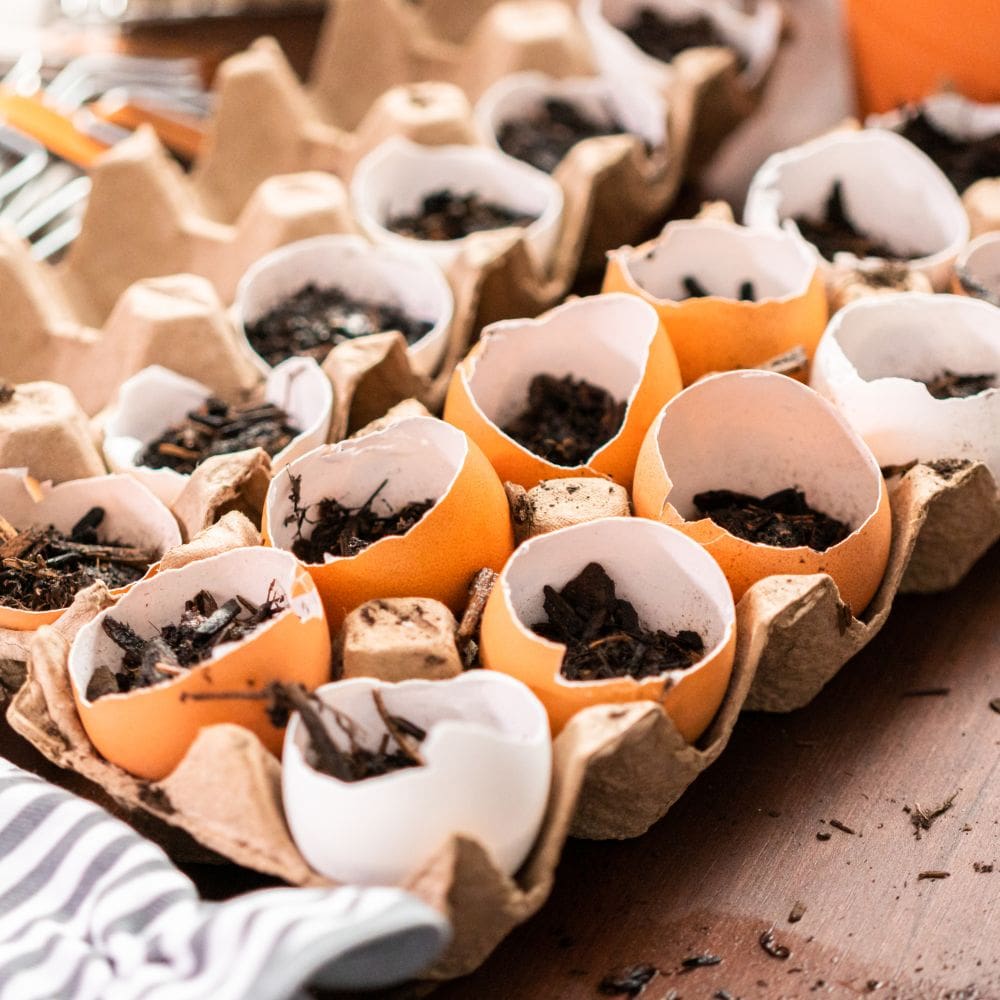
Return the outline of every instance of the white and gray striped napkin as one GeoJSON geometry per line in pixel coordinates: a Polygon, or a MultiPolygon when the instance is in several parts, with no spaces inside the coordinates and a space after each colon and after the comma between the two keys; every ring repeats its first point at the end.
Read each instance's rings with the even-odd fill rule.
{"type": "Polygon", "coordinates": [[[0,758],[0,1000],[290,1000],[307,985],[352,990],[389,985],[417,975],[437,957],[450,938],[450,928],[440,915],[408,893],[391,888],[265,889],[218,904],[201,901],[192,882],[173,866],[163,851],[97,806],[53,786],[0,758]]]}

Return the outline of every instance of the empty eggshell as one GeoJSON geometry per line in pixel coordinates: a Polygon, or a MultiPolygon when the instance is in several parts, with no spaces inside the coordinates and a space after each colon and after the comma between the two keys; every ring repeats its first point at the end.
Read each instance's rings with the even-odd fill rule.
{"type": "Polygon", "coordinates": [[[605,77],[573,77],[560,79],[536,72],[522,72],[503,77],[491,86],[478,100],[475,110],[477,121],[490,142],[499,148],[498,136],[506,123],[530,117],[549,99],[566,100],[592,120],[608,126],[616,121],[629,132],[641,138],[652,149],[664,147],[667,139],[666,127],[667,109],[665,100],[656,90],[631,77],[627,86],[616,86],[616,81],[605,77]]]}
{"type": "Polygon", "coordinates": [[[636,297],[617,293],[574,299],[534,319],[501,321],[486,328],[478,345],[457,368],[451,380],[443,414],[446,420],[463,429],[482,449],[504,482],[510,481],[529,489],[544,479],[585,476],[607,476],[622,484],[630,483],[642,436],[657,410],[682,387],[676,356],[653,308],[636,297]],[[532,377],[542,373],[560,377],[568,375],[594,383],[628,404],[620,432],[591,455],[585,466],[559,466],[531,452],[500,429],[524,409],[532,377]]]}
{"type": "MultiPolygon", "coordinates": [[[[969,237],[969,221],[957,193],[940,169],[914,145],[891,131],[875,129],[835,132],[771,156],[756,173],[749,188],[743,219],[749,227],[767,229],[783,228],[801,237],[793,216],[821,217],[834,183],[840,180],[848,215],[859,229],[889,246],[915,270],[924,272],[938,291],[947,287],[955,257],[969,237]]],[[[825,274],[854,267],[859,259],[852,253],[840,253],[833,264],[816,253],[825,274]]]]}
{"type": "Polygon", "coordinates": [[[972,241],[964,248],[956,263],[955,274],[953,282],[954,290],[986,301],[1000,307],[1000,232],[986,233],[972,241]]]}
{"type": "Polygon", "coordinates": [[[772,0],[759,0],[748,13],[727,0],[581,0],[578,11],[595,51],[595,56],[604,74],[611,70],[639,72],[651,85],[661,88],[671,81],[671,66],[646,54],[622,30],[644,9],[650,9],[665,19],[675,21],[689,21],[706,14],[729,45],[746,60],[745,80],[752,87],[761,81],[775,58],[781,34],[783,17],[780,4],[772,0]]]}
{"type": "Polygon", "coordinates": [[[947,370],[960,374],[992,374],[1000,386],[1000,308],[963,296],[908,293],[855,302],[835,315],[816,353],[811,385],[832,402],[869,445],[881,465],[902,464],[912,460],[965,459],[983,462],[1000,482],[1000,389],[995,386],[971,397],[936,400],[920,379],[932,379],[947,370]]]}
{"type": "MultiPolygon", "coordinates": [[[[179,527],[171,512],[143,485],[130,477],[122,475],[106,475],[63,482],[56,486],[41,486],[26,476],[24,470],[0,469],[0,515],[19,531],[37,525],[51,525],[66,533],[93,507],[101,507],[106,512],[98,531],[101,538],[156,552],[159,556],[181,543],[179,527]]],[[[66,608],[49,611],[24,611],[0,605],[0,627],[23,631],[36,629],[57,619],[66,608]]],[[[124,594],[128,588],[120,588],[111,592],[116,595],[124,594]]]]}
{"type": "Polygon", "coordinates": [[[426,196],[444,189],[462,195],[473,193],[510,209],[536,216],[535,220],[522,228],[526,245],[540,268],[547,267],[560,232],[564,202],[562,189],[549,175],[496,150],[479,146],[422,146],[397,136],[381,144],[358,164],[351,180],[351,197],[357,220],[375,243],[421,251],[446,270],[474,240],[489,240],[490,233],[473,233],[461,239],[437,241],[412,239],[395,233],[385,225],[396,214],[418,212],[426,196]]]}
{"type": "Polygon", "coordinates": [[[649,428],[636,469],[633,498],[635,514],[674,525],[704,546],[723,568],[737,602],[755,582],[771,575],[828,573],[856,615],[870,602],[885,572],[891,538],[891,518],[887,491],[874,456],[840,413],[814,391],[787,376],[761,371],[737,371],[710,376],[689,387],[666,406],[649,428]],[[740,539],[706,517],[700,517],[692,497],[706,490],[727,489],[762,497],[791,486],[804,491],[809,505],[848,524],[853,531],[842,541],[821,552],[804,546],[785,548],[740,539]]]}
{"type": "Polygon", "coordinates": [[[810,358],[827,322],[827,302],[822,278],[810,248],[789,234],[754,230],[712,219],[670,222],[659,237],[637,248],[624,247],[609,254],[603,288],[604,292],[621,291],[636,295],[655,307],[675,350],[685,385],[710,372],[756,366],[801,345],[810,358]],[[689,297],[682,282],[688,276],[694,277],[709,294],[703,297],[689,297]],[[749,280],[753,284],[756,301],[739,301],[740,286],[749,280]]]}
{"type": "MultiPolygon", "coordinates": [[[[386,731],[371,694],[378,690],[388,711],[426,730],[420,749],[425,764],[354,782],[345,782],[314,769],[306,760],[308,734],[299,715],[294,715],[287,730],[283,766],[283,798],[290,829],[300,851],[315,870],[336,881],[365,884],[396,884],[414,874],[455,836],[469,837],[487,850],[498,867],[511,876],[521,866],[538,834],[548,799],[551,776],[551,744],[545,710],[526,686],[494,672],[474,671],[448,681],[411,680],[392,685],[364,677],[326,685],[317,691],[318,698],[354,722],[360,745],[376,750],[386,731]]],[[[326,712],[321,714],[333,739],[346,750],[346,738],[326,712]]]]}
{"type": "Polygon", "coordinates": [[[484,666],[513,676],[530,686],[546,706],[554,734],[559,732],[576,712],[591,705],[646,700],[659,701],[685,739],[692,743],[710,723],[728,688],[735,650],[735,608],[725,577],[705,551],[680,532],[641,518],[609,518],[576,525],[533,538],[521,545],[504,568],[488,600],[481,625],[481,654],[484,666]],[[583,682],[566,679],[560,670],[566,647],[535,634],[530,626],[544,620],[543,589],[547,584],[559,589],[592,562],[600,563],[616,584],[616,594],[634,604],[643,627],[675,633],[683,628],[699,632],[705,644],[705,655],[692,667],[640,680],[629,677],[583,682]]]}
{"type": "MultiPolygon", "coordinates": [[[[135,476],[169,506],[176,501],[191,477],[167,468],[155,469],[137,464],[143,449],[171,426],[183,422],[189,412],[201,406],[212,394],[208,387],[160,366],[150,366],[124,381],[104,425],[104,454],[112,470],[135,476]]],[[[264,387],[264,399],[284,409],[300,432],[288,445],[271,459],[272,469],[277,469],[324,442],[328,433],[333,404],[333,390],[328,379],[312,358],[290,358],[271,370],[264,387]]]]}
{"type": "Polygon", "coordinates": [[[103,611],[79,631],[70,650],[68,668],[81,721],[95,748],[108,760],[135,775],[152,780],[164,778],[179,763],[202,727],[218,723],[234,723],[250,729],[276,755],[281,749],[283,733],[270,722],[264,701],[235,698],[192,700],[184,695],[259,692],[270,682],[301,683],[311,690],[330,679],[331,644],[319,596],[311,579],[290,554],[258,546],[238,548],[158,574],[133,586],[114,606],[103,611]],[[287,597],[287,607],[241,640],[216,645],[208,659],[180,673],[176,679],[121,694],[108,694],[91,703],[85,693],[96,667],[119,665],[123,653],[102,630],[108,615],[129,625],[144,639],[156,635],[160,626],[178,621],[186,602],[201,590],[208,590],[220,604],[238,595],[258,606],[267,600],[272,583],[287,597]]]}
{"type": "MultiPolygon", "coordinates": [[[[237,289],[234,310],[238,328],[245,333],[245,328],[282,301],[312,282],[321,288],[336,287],[361,300],[397,306],[409,317],[432,324],[431,329],[407,349],[416,370],[427,375],[436,368],[446,350],[454,307],[452,291],[441,270],[425,256],[394,246],[374,246],[362,237],[351,235],[327,235],[301,241],[281,247],[258,260],[244,275],[237,289]]],[[[270,367],[255,354],[266,373],[270,367]]]]}
{"type": "Polygon", "coordinates": [[[449,606],[454,614],[462,614],[472,576],[484,566],[499,570],[513,548],[513,535],[504,487],[478,447],[457,428],[431,417],[404,418],[379,431],[314,450],[278,472],[270,484],[265,508],[264,535],[270,545],[290,551],[296,538],[290,491],[293,476],[301,478],[300,503],[307,508],[330,496],[349,506],[360,506],[385,482],[373,506],[382,514],[412,502],[433,499],[434,504],[405,535],[384,537],[350,558],[327,554],[323,563],[306,565],[322,595],[330,628],[336,633],[349,611],[372,599],[394,597],[431,597],[449,606]]]}

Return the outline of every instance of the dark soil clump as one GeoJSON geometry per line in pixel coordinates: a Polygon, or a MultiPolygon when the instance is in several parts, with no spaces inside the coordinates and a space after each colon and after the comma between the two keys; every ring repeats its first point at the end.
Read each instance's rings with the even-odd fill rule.
{"type": "Polygon", "coordinates": [[[705,491],[694,496],[693,502],[702,515],[708,517],[735,536],[752,542],[786,548],[805,546],[821,552],[844,540],[851,532],[849,526],[808,505],[804,492],[789,487],[762,498],[727,490],[705,491]]]}
{"type": "Polygon", "coordinates": [[[273,404],[265,402],[231,405],[211,397],[204,404],[188,413],[185,421],[169,428],[146,446],[137,459],[137,464],[155,469],[166,468],[185,474],[191,474],[199,464],[208,458],[260,447],[272,457],[288,445],[301,431],[291,423],[284,410],[273,404]]]}
{"type": "Polygon", "coordinates": [[[98,529],[106,516],[103,508],[93,507],[75,524],[68,535],[50,526],[33,526],[19,532],[0,516],[0,605],[27,611],[50,611],[69,606],[79,591],[99,580],[112,589],[126,586],[141,578],[159,557],[157,552],[132,547],[118,541],[101,541],[98,529]]]}
{"type": "Polygon", "coordinates": [[[525,213],[485,200],[476,191],[463,195],[447,190],[440,190],[425,196],[420,209],[412,214],[402,214],[389,218],[386,223],[387,228],[400,235],[417,240],[444,241],[459,239],[476,232],[497,230],[502,228],[527,226],[538,219],[536,215],[525,213]]]}
{"type": "Polygon", "coordinates": [[[997,386],[997,378],[995,373],[973,374],[958,374],[946,369],[942,373],[930,380],[923,380],[930,393],[935,399],[967,398],[977,395],[997,386]]]}
{"type": "Polygon", "coordinates": [[[544,588],[544,609],[548,620],[531,625],[532,630],[542,637],[567,646],[560,673],[572,681],[589,681],[629,676],[638,679],[659,675],[667,671],[690,668],[704,655],[703,637],[692,630],[682,630],[673,636],[661,630],[651,631],[643,626],[633,605],[616,595],[615,583],[599,563],[590,563],[559,591],[547,584],[544,588]]]}
{"type": "MultiPolygon", "coordinates": [[[[706,289],[697,278],[691,275],[683,276],[682,283],[686,298],[697,298],[708,297],[714,294],[706,289]]],[[[755,302],[757,298],[753,281],[748,280],[741,283],[737,297],[738,301],[755,302]]]]}
{"type": "Polygon", "coordinates": [[[1000,176],[1000,132],[977,139],[960,140],[937,128],[922,109],[915,109],[907,118],[900,134],[919,148],[937,164],[960,193],[981,179],[1000,176]]]}
{"type": "MultiPolygon", "coordinates": [[[[685,50],[703,47],[732,47],[708,16],[700,15],[687,19],[669,20],[651,7],[641,7],[632,20],[621,29],[639,49],[658,61],[668,62],[685,50]]],[[[746,65],[745,55],[736,51],[739,68],[744,69],[746,65]]]]}
{"type": "Polygon", "coordinates": [[[623,133],[627,131],[623,125],[614,119],[604,122],[592,118],[572,102],[557,98],[547,98],[530,117],[505,122],[499,132],[498,142],[503,152],[551,174],[573,146],[586,139],[623,133]]]}
{"type": "Polygon", "coordinates": [[[246,326],[247,337],[254,350],[270,365],[275,366],[292,356],[308,356],[322,363],[330,351],[340,343],[360,337],[388,331],[399,331],[412,346],[432,329],[433,323],[409,317],[399,306],[389,303],[379,303],[353,297],[338,287],[321,288],[311,282],[296,293],[281,301],[254,322],[246,326]]]}
{"type": "Polygon", "coordinates": [[[815,246],[825,259],[833,261],[837,253],[849,252],[860,258],[876,257],[896,261],[909,259],[924,255],[919,252],[901,254],[885,243],[880,242],[855,227],[845,209],[842,182],[838,180],[834,183],[825,204],[823,216],[817,220],[803,216],[795,216],[794,220],[803,238],[815,246]]]}
{"type": "Polygon", "coordinates": [[[238,595],[220,605],[208,591],[202,590],[187,602],[179,620],[161,627],[157,636],[144,640],[127,624],[107,614],[102,623],[103,631],[123,652],[121,663],[114,668],[103,665],[96,668],[88,685],[87,699],[93,701],[107,694],[128,692],[152,686],[173,679],[191,667],[209,658],[218,644],[244,638],[287,607],[287,600],[272,581],[266,600],[259,607],[238,595]]]}
{"type": "Polygon", "coordinates": [[[405,535],[436,502],[433,498],[408,503],[401,508],[381,515],[375,512],[374,504],[389,480],[384,480],[369,498],[359,507],[346,507],[334,498],[326,498],[313,505],[316,512],[315,517],[309,517],[309,509],[300,505],[301,477],[290,476],[292,513],[285,518],[285,525],[294,523],[297,527],[292,549],[297,558],[309,563],[323,563],[325,554],[343,557],[353,557],[382,538],[405,535]],[[312,525],[313,529],[309,537],[302,535],[305,525],[312,525]]]}
{"type": "Polygon", "coordinates": [[[560,466],[573,467],[584,463],[619,432],[624,421],[627,402],[617,400],[607,391],[582,379],[578,380],[569,375],[559,378],[546,374],[538,374],[532,380],[529,387],[527,408],[501,430],[524,447],[543,458],[560,466]]]}

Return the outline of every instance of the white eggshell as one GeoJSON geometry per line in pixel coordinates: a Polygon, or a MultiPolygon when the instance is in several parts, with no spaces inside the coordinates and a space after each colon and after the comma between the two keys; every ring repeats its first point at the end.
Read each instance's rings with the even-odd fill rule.
{"type": "MultiPolygon", "coordinates": [[[[207,386],[155,364],[142,370],[122,384],[105,424],[104,455],[112,470],[133,475],[170,507],[187,484],[189,476],[170,469],[153,469],[136,464],[142,450],[169,427],[183,421],[188,413],[213,395],[207,386]]],[[[333,404],[333,390],[328,378],[312,358],[289,358],[272,370],[266,381],[264,395],[266,400],[284,409],[301,432],[281,451],[272,458],[272,470],[277,470],[324,442],[328,434],[333,404]]]]}
{"type": "Polygon", "coordinates": [[[374,243],[419,250],[447,269],[473,240],[489,239],[491,233],[475,233],[461,239],[440,241],[410,239],[392,232],[385,224],[392,216],[418,211],[425,195],[444,189],[463,194],[475,192],[485,199],[538,217],[523,229],[526,244],[540,268],[548,265],[560,232],[564,203],[562,189],[548,174],[493,149],[476,146],[422,146],[397,136],[381,144],[359,162],[351,179],[351,196],[356,218],[374,243]]]}
{"type": "Polygon", "coordinates": [[[836,406],[868,444],[881,465],[903,464],[911,460],[969,459],[985,463],[1000,481],[1000,389],[993,388],[969,398],[936,400],[920,380],[933,378],[945,369],[964,374],[1000,373],[1000,308],[965,296],[904,293],[859,299],[834,315],[817,349],[812,368],[812,386],[836,406]]]}
{"type": "MultiPolygon", "coordinates": [[[[412,318],[433,324],[431,329],[408,348],[408,354],[418,372],[429,374],[436,368],[446,350],[454,309],[453,293],[440,268],[431,260],[406,248],[373,245],[362,237],[351,235],[327,235],[292,243],[265,255],[245,273],[238,286],[234,307],[237,328],[245,335],[245,328],[284,299],[294,294],[311,282],[321,287],[337,287],[354,297],[373,302],[395,305],[412,318]]],[[[265,373],[272,370],[258,355],[254,354],[265,373]]]]}
{"type": "Polygon", "coordinates": [[[956,274],[964,290],[971,296],[983,299],[995,305],[1000,305],[1000,232],[988,232],[970,242],[956,260],[956,274]]]}
{"type": "MultiPolygon", "coordinates": [[[[969,236],[969,220],[958,194],[941,170],[916,146],[889,130],[838,131],[769,157],[751,181],[744,212],[744,223],[752,228],[785,228],[802,238],[793,216],[820,217],[835,180],[841,181],[847,210],[853,222],[863,231],[893,248],[900,256],[906,256],[911,269],[925,273],[937,291],[947,288],[954,260],[969,236]]],[[[833,264],[816,254],[826,274],[856,268],[859,259],[851,253],[840,253],[833,264]]]]}
{"type": "MultiPolygon", "coordinates": [[[[989,137],[1000,132],[1000,103],[987,104],[971,100],[957,93],[949,92],[931,95],[923,99],[919,106],[934,127],[957,140],[966,141],[989,137]]],[[[899,130],[906,122],[908,115],[907,109],[901,108],[886,113],[870,115],[865,121],[866,127],[899,130]]]]}
{"type": "MultiPolygon", "coordinates": [[[[286,817],[297,845],[312,868],[333,880],[361,884],[397,884],[414,874],[457,834],[482,844],[502,871],[513,875],[524,861],[537,836],[547,804],[551,777],[551,742],[545,709],[525,685],[492,671],[474,671],[446,681],[411,680],[393,686],[366,677],[326,684],[317,690],[318,697],[354,721],[361,744],[375,749],[385,731],[371,694],[379,689],[388,710],[424,728],[428,734],[420,748],[426,764],[349,784],[317,771],[306,762],[307,732],[296,714],[286,732],[283,756],[283,795],[286,817]]],[[[329,732],[341,747],[348,745],[338,725],[324,712],[329,732]]]]}

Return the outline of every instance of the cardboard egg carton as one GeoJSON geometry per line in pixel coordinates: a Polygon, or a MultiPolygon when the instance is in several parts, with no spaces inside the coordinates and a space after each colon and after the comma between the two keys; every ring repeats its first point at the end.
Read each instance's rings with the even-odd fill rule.
{"type": "MultiPolygon", "coordinates": [[[[555,741],[553,782],[546,817],[530,856],[513,878],[501,873],[479,843],[458,836],[407,881],[406,886],[447,915],[456,929],[452,946],[429,976],[444,980],[477,968],[511,929],[538,910],[548,895],[566,836],[608,839],[638,836],[664,815],[699,774],[722,754],[742,709],[788,711],[805,705],[884,626],[897,592],[935,592],[953,586],[1000,535],[1000,496],[986,466],[966,462],[916,466],[892,478],[893,540],[888,569],[877,595],[859,619],[852,616],[828,575],[769,577],[754,585],[737,605],[738,643],[732,675],[724,701],[709,728],[695,744],[687,744],[656,702],[598,705],[576,714],[555,741]]],[[[76,711],[67,670],[68,649],[77,631],[114,600],[100,583],[81,593],[60,620],[39,630],[31,639],[25,678],[6,712],[10,725],[55,764],[68,770],[67,779],[80,792],[113,799],[125,816],[179,857],[191,858],[191,843],[200,845],[206,859],[219,857],[299,885],[324,884],[324,879],[309,868],[290,836],[281,803],[281,765],[251,732],[233,725],[204,728],[177,768],[161,782],[141,781],[100,757],[87,738],[76,711]]],[[[220,459],[217,468],[195,474],[187,492],[189,542],[167,554],[163,565],[173,568],[233,547],[258,543],[260,535],[241,510],[256,518],[268,475],[254,452],[220,459]]],[[[561,510],[560,523],[602,514],[585,495],[580,511],[561,510]]],[[[516,489],[511,495],[515,518],[526,498],[516,489]]],[[[521,517],[528,531],[552,528],[521,517]]]]}

